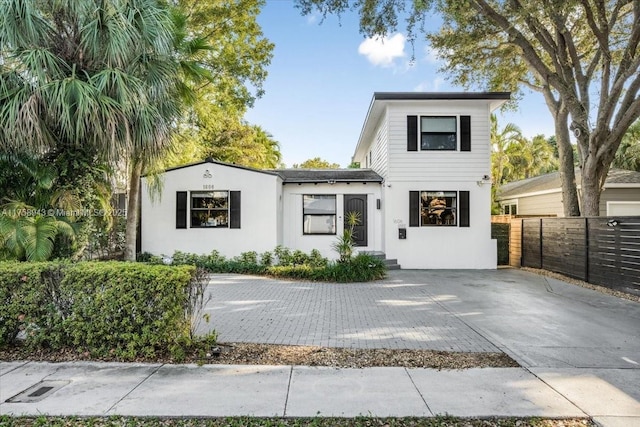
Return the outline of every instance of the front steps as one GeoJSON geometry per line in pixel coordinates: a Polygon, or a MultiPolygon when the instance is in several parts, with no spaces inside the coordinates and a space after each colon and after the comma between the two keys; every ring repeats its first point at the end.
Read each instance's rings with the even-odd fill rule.
{"type": "Polygon", "coordinates": [[[387,259],[385,253],[380,251],[362,251],[362,253],[365,253],[370,255],[376,258],[383,260],[388,270],[397,270],[401,269],[401,266],[397,263],[397,259],[387,259]]]}

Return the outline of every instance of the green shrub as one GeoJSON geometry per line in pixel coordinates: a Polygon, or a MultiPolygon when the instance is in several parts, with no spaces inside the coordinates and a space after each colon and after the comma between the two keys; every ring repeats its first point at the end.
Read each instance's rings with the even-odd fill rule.
{"type": "Polygon", "coordinates": [[[316,266],[307,264],[301,265],[273,266],[266,269],[266,274],[276,277],[304,280],[317,281],[344,282],[362,282],[376,280],[384,278],[386,274],[386,267],[383,261],[370,255],[364,254],[359,254],[348,262],[336,262],[328,263],[323,266],[316,266]]]}
{"type": "Polygon", "coordinates": [[[257,254],[254,250],[249,252],[243,252],[238,258],[237,256],[237,261],[238,261],[245,264],[252,264],[257,265],[258,263],[257,258],[257,254]]]}
{"type": "Polygon", "coordinates": [[[306,265],[290,265],[284,266],[278,265],[280,266],[274,266],[267,268],[266,273],[267,274],[274,277],[286,278],[302,280],[323,280],[324,274],[323,269],[306,265]]]}
{"type": "Polygon", "coordinates": [[[336,282],[362,282],[376,280],[384,278],[386,274],[386,267],[383,261],[368,254],[358,254],[347,262],[337,262],[331,265],[327,268],[329,276],[336,282]]]}
{"type": "MultiPolygon", "coordinates": [[[[278,246],[272,252],[266,252],[260,255],[260,262],[258,262],[258,254],[253,251],[243,253],[232,259],[228,260],[218,252],[214,250],[210,255],[201,255],[191,254],[175,251],[173,258],[173,265],[193,265],[203,268],[212,273],[229,273],[262,275],[303,280],[341,282],[358,282],[376,280],[385,277],[386,267],[382,261],[369,255],[363,254],[340,261],[331,263],[316,249],[307,254],[299,250],[292,251],[286,247],[278,246]]],[[[153,262],[154,257],[150,256],[146,258],[153,262]]]]}
{"type": "Polygon", "coordinates": [[[322,256],[319,250],[315,249],[313,249],[310,254],[308,261],[309,264],[314,267],[326,267],[328,264],[328,259],[322,256]]]}
{"type": "Polygon", "coordinates": [[[277,258],[277,262],[276,265],[281,266],[286,266],[293,265],[292,255],[289,249],[280,245],[279,245],[274,249],[274,253],[277,258]]]}
{"type": "Polygon", "coordinates": [[[0,348],[13,342],[21,330],[27,337],[35,335],[35,327],[40,319],[44,318],[44,312],[47,302],[44,285],[41,280],[42,272],[50,268],[51,263],[35,263],[1,262],[0,267],[0,348]]]}
{"type": "MultiPolygon", "coordinates": [[[[85,262],[73,264],[51,262],[47,263],[0,263],[0,345],[7,345],[14,341],[18,332],[23,330],[25,345],[55,349],[70,348],[88,352],[97,357],[113,356],[127,360],[169,352],[176,358],[197,342],[192,329],[192,320],[197,314],[193,307],[194,301],[204,296],[203,284],[197,281],[195,268],[190,266],[175,267],[137,263],[109,262],[85,262]]],[[[215,340],[215,333],[203,338],[209,341],[215,340]]]]}
{"type": "Polygon", "coordinates": [[[266,267],[268,267],[272,266],[273,262],[273,253],[268,251],[262,253],[260,259],[260,264],[266,267]]]}

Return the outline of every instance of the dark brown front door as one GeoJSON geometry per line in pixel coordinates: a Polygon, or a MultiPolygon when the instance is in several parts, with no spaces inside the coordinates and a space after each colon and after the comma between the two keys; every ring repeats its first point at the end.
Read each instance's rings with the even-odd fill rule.
{"type": "Polygon", "coordinates": [[[358,225],[354,226],[354,233],[353,238],[356,246],[367,246],[367,195],[344,195],[344,226],[346,230],[350,226],[347,222],[347,214],[350,212],[358,212],[360,220],[358,225]]]}

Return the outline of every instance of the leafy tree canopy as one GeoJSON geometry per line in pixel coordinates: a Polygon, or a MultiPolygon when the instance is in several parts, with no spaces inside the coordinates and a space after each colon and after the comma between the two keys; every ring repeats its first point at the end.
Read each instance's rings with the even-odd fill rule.
{"type": "Polygon", "coordinates": [[[640,120],[631,126],[625,135],[615,157],[613,166],[618,168],[637,171],[640,172],[640,120]]]}
{"type": "Polygon", "coordinates": [[[340,165],[336,163],[331,163],[326,160],[322,159],[319,157],[314,157],[316,158],[309,159],[299,164],[293,164],[293,168],[300,169],[339,169],[340,165]]]}

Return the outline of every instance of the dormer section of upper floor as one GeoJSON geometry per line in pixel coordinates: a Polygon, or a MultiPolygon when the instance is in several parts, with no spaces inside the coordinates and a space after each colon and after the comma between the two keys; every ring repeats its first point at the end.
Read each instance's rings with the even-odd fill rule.
{"type": "Polygon", "coordinates": [[[376,92],[373,96],[352,161],[359,163],[361,168],[371,168],[387,180],[402,181],[422,180],[461,181],[476,180],[490,172],[490,113],[510,99],[510,94],[502,92],[464,93],[376,92]]]}

